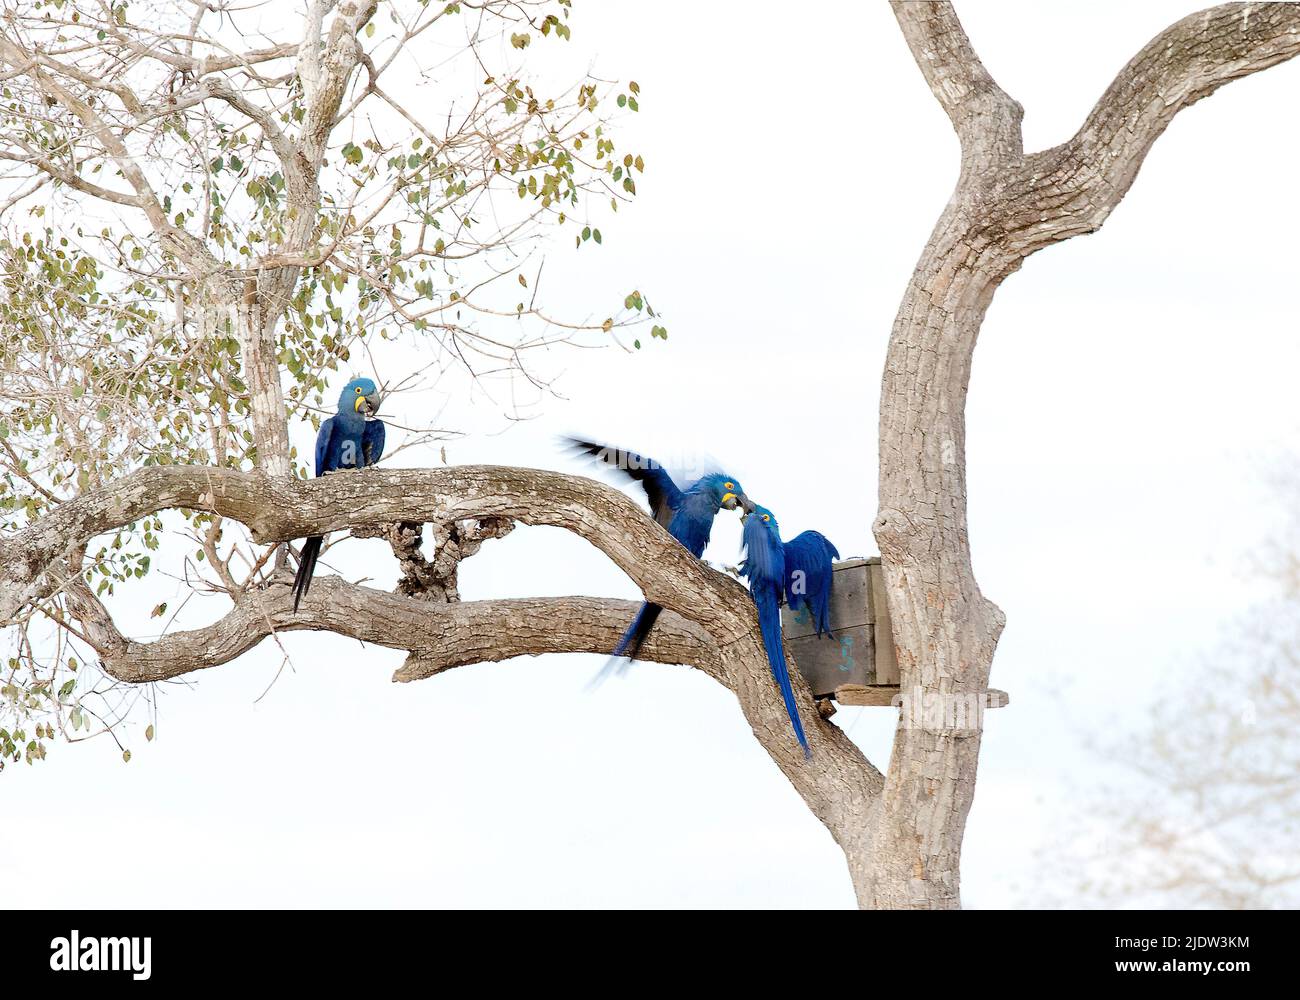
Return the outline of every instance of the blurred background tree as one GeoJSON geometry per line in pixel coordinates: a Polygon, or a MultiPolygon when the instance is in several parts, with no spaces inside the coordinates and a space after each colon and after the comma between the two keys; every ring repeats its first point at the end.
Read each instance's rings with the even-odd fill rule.
{"type": "MultiPolygon", "coordinates": [[[[1043,901],[1068,907],[1247,908],[1293,908],[1300,905],[1300,743],[1295,737],[1300,728],[1300,488],[1300,475],[1285,471],[1271,473],[1269,485],[1277,501],[1274,525],[1260,551],[1241,566],[1261,582],[1266,596],[1235,622],[1192,669],[1183,671],[1151,707],[1142,726],[1127,736],[1095,740],[1098,763],[1110,777],[1103,785],[1085,789],[1062,837],[1041,860],[1043,901]]],[[[1275,468],[1295,469],[1296,455],[1275,468]]]]}

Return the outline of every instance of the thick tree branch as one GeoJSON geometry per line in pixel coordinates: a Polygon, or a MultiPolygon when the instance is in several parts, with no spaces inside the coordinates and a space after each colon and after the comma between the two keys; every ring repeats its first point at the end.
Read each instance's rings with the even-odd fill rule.
{"type": "Polygon", "coordinates": [[[649,597],[706,625],[717,640],[732,641],[748,632],[748,620],[736,611],[733,598],[744,591],[734,581],[701,565],[622,493],[594,481],[547,471],[484,466],[423,470],[374,469],[334,474],[310,481],[274,478],[224,469],[175,466],[143,469],[55,508],[18,533],[0,541],[0,621],[57,587],[46,570],[89,539],[157,511],[176,508],[209,511],[245,524],[259,543],[279,542],[340,529],[396,521],[448,523],[469,518],[496,518],[568,528],[598,547],[637,582],[649,597]],[[684,582],[694,591],[689,610],[678,589],[684,582]]]}
{"type": "Polygon", "coordinates": [[[1113,209],[1127,192],[1149,150],[1177,114],[1232,81],[1287,60],[1300,53],[1300,4],[1267,3],[1263,4],[1225,4],[1193,14],[1158,34],[1119,73],[1073,139],[1062,148],[1063,156],[1084,168],[1080,178],[1099,209],[1113,209]]]}
{"type": "MultiPolygon", "coordinates": [[[[275,632],[322,630],[410,653],[406,663],[394,674],[393,681],[407,682],[426,678],[458,666],[547,653],[604,653],[611,650],[639,605],[635,602],[585,597],[539,598],[446,603],[430,602],[355,585],[333,576],[321,577],[294,613],[290,577],[283,573],[268,586],[247,592],[223,619],[202,628],[172,634],[148,643],[127,641],[102,658],[103,669],[112,677],[130,683],[162,681],[236,660],[275,632]]],[[[642,657],[649,662],[693,664],[716,678],[720,675],[718,652],[706,632],[672,613],[664,615],[642,657]]]]}
{"type": "MultiPolygon", "coordinates": [[[[1155,38],[1118,76],[1072,141],[1027,157],[1019,151],[1018,111],[989,78],[947,3],[895,3],[899,23],[928,82],[962,138],[962,176],[918,263],[896,316],[885,365],[880,406],[880,510],[873,527],[883,557],[891,619],[904,690],[919,690],[941,708],[944,699],[984,691],[1005,617],[981,592],[974,575],[968,539],[964,416],[973,352],[986,310],[1002,281],[1036,250],[1098,228],[1127,191],[1151,145],[1178,111],[1211,93],[1224,83],[1275,64],[1300,52],[1300,4],[1228,4],[1185,19],[1155,38]]],[[[957,728],[939,712],[937,723],[900,724],[871,839],[872,869],[859,891],[864,906],[949,907],[958,905],[960,847],[975,782],[981,734],[979,728],[957,728]]]]}
{"type": "MultiPolygon", "coordinates": [[[[1027,159],[1025,187],[1042,213],[1043,245],[1097,229],[1129,190],[1149,150],[1178,113],[1232,81],[1263,70],[1300,54],[1300,3],[1238,3],[1218,6],[1190,15],[1154,37],[1118,74],[1071,141],[1027,159]]],[[[1040,248],[1039,240],[1025,247],[1031,252],[1040,248]]]]}
{"type": "Polygon", "coordinates": [[[963,164],[972,167],[1019,156],[1023,149],[1021,127],[1023,112],[1021,105],[1002,90],[982,64],[965,33],[951,3],[928,3],[891,0],[893,11],[917,64],[939,103],[947,114],[962,144],[963,164]]]}
{"type": "Polygon", "coordinates": [[[146,469],[54,509],[20,532],[0,541],[0,613],[9,613],[63,584],[78,616],[87,616],[107,673],[129,683],[160,680],[233,660],[275,631],[306,628],[329,630],[411,653],[394,680],[418,680],[467,663],[554,652],[604,652],[612,648],[636,607],[635,603],[579,598],[442,603],[370,590],[328,576],[317,580],[296,616],[285,577],[235,595],[236,605],[224,619],[210,626],[141,644],[122,638],[97,600],[59,569],[81,541],[157,510],[176,507],[207,510],[244,523],[261,542],[278,541],[341,528],[393,521],[448,523],[468,519],[502,519],[563,527],[594,543],[637,582],[646,596],[669,609],[646,654],[649,659],[695,665],[734,692],[756,737],[845,850],[856,883],[870,864],[860,832],[884,780],[843,732],[820,716],[800,675],[793,678],[815,764],[804,762],[768,668],[752,602],[739,583],[699,562],[623,494],[595,481],[537,470],[474,466],[430,470],[366,470],[301,481],[216,469],[178,467],[146,469]]]}

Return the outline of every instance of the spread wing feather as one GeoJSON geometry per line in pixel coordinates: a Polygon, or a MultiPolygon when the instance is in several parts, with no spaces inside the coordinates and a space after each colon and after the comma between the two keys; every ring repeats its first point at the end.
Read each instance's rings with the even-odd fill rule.
{"type": "Polygon", "coordinates": [[[577,438],[569,437],[567,441],[574,449],[618,470],[639,483],[645,491],[655,520],[667,529],[670,525],[673,514],[682,503],[683,493],[659,463],[629,450],[577,438]]]}

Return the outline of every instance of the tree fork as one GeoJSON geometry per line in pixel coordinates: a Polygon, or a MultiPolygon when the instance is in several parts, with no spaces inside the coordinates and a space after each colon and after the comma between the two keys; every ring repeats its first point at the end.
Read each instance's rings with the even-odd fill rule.
{"type": "MultiPolygon", "coordinates": [[[[894,13],[918,66],[961,141],[961,180],[923,252],[895,318],[882,381],[879,448],[879,512],[873,525],[882,558],[903,690],[926,701],[985,691],[1005,615],[978,590],[967,533],[964,415],[971,360],[985,312],[998,286],[1033,252],[1073,236],[1095,231],[1127,192],[1152,144],[1176,113],[1228,82],[1290,58],[1300,51],[1300,4],[1225,4],[1185,18],[1157,36],[1123,69],[1071,141],[1041,153],[1024,155],[1020,105],[999,87],[980,61],[949,2],[893,2],[894,13]]],[[[861,906],[951,908],[960,906],[960,849],[976,781],[981,729],[933,727],[904,711],[870,838],[870,874],[857,886],[861,906]]]]}

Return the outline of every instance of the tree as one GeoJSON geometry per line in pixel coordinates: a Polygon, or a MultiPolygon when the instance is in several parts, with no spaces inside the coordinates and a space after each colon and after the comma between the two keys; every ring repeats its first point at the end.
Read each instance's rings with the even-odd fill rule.
{"type": "MultiPolygon", "coordinates": [[[[604,320],[572,323],[548,314],[540,303],[533,252],[550,228],[568,229],[579,246],[602,243],[601,229],[582,220],[634,197],[643,157],[617,149],[604,109],[638,110],[636,82],[620,92],[589,77],[555,98],[536,92],[513,63],[537,39],[568,40],[569,0],[393,5],[315,0],[285,39],[247,49],[246,21],[283,12],[283,7],[43,1],[8,5],[0,53],[4,76],[0,169],[4,170],[3,315],[7,336],[0,348],[0,463],[7,487],[0,500],[6,530],[35,530],[76,496],[88,501],[129,470],[187,467],[240,470],[278,479],[303,472],[288,444],[288,420],[309,417],[318,425],[328,373],[389,339],[415,339],[435,375],[457,369],[479,384],[496,376],[530,378],[529,352],[574,340],[609,341],[615,327],[655,313],[636,290],[604,320]],[[444,35],[458,54],[427,71],[416,48],[444,35]],[[451,95],[432,114],[416,113],[413,102],[448,89],[451,95]]],[[[15,717],[0,739],[6,748],[39,759],[57,724],[75,734],[114,716],[89,683],[70,676],[89,652],[109,667],[125,642],[100,599],[148,571],[161,542],[168,503],[105,527],[110,539],[88,552],[89,536],[60,543],[58,557],[5,596],[15,646],[5,690],[15,717]],[[43,620],[57,626],[48,663],[31,630],[43,620]]],[[[197,545],[198,588],[239,598],[283,566],[282,547],[251,551],[218,511],[180,504],[197,545]]],[[[454,597],[455,564],[435,580],[415,552],[413,532],[394,529],[393,542],[423,591],[454,597]]],[[[507,526],[469,522],[448,530],[439,556],[460,552],[507,526]]],[[[439,428],[409,428],[408,442],[441,436],[439,428]]],[[[386,390],[399,391],[422,377],[417,371],[386,390]]]]}
{"type": "MultiPolygon", "coordinates": [[[[906,705],[886,774],[874,767],[798,686],[814,759],[806,764],[790,741],[781,701],[771,683],[751,604],[737,583],[691,559],[621,494],[586,480],[546,472],[488,467],[377,471],[310,482],[291,477],[281,380],[300,386],[290,360],[325,348],[324,337],[294,318],[294,306],[326,290],[318,252],[330,250],[329,274],[361,256],[357,304],[366,309],[375,295],[396,324],[430,322],[371,272],[406,254],[367,234],[364,206],[330,232],[317,176],[334,128],[361,99],[386,99],[357,41],[375,7],[346,1],[333,11],[315,4],[303,42],[237,56],[218,44],[179,67],[165,87],[186,110],[216,104],[251,123],[240,128],[277,159],[289,203],[324,207],[309,225],[300,213],[258,235],[275,248],[252,268],[212,267],[210,241],[194,237],[192,220],[145,198],[148,179],[101,118],[112,105],[122,124],[155,113],[120,81],[115,68],[144,59],[129,22],[98,18],[76,53],[117,46],[103,73],[72,66],[53,48],[7,41],[1,50],[10,84],[25,87],[11,128],[33,124],[12,157],[77,193],[145,212],[151,225],[148,246],[118,239],[127,266],[138,248],[177,300],[203,303],[209,327],[236,331],[223,356],[240,362],[241,386],[222,385],[210,426],[237,457],[166,444],[110,470],[41,495],[13,454],[10,474],[29,484],[29,502],[0,541],[0,613],[25,623],[42,614],[96,654],[109,677],[136,685],[227,663],[276,630],[324,628],[409,652],[397,680],[416,680],[468,663],[550,652],[606,652],[632,611],[630,603],[589,598],[459,601],[455,568],[483,540],[517,523],[562,526],[595,544],[668,612],[645,654],[651,660],[693,664],[734,692],[755,736],[844,850],[860,905],[879,907],[958,906],[960,841],[973,795],[980,740],[979,719],[952,709],[983,698],[1004,616],[977,588],[967,544],[963,417],[971,357],[985,310],[1000,283],[1032,252],[1099,227],[1132,183],[1147,151],[1176,113],[1233,79],[1284,61],[1300,51],[1300,5],[1226,5],[1186,18],[1160,34],[1122,70],[1072,140],[1026,155],[1020,133],[1021,107],[989,77],[947,2],[894,4],[902,34],[961,141],[961,179],[919,260],[894,324],[884,373],[880,420],[880,510],[872,525],[882,554],[906,705]],[[228,578],[231,557],[207,555],[233,605],[225,618],[206,628],[138,644],[122,635],[90,586],[83,548],[95,536],[158,521],[158,511],[189,510],[205,544],[220,545],[224,523],[244,525],[252,538],[247,579],[228,578]],[[278,542],[343,528],[384,531],[408,571],[400,594],[386,594],[331,578],[319,580],[298,616],[292,616],[278,542]],[[280,89],[279,103],[258,106],[221,78],[279,59],[293,65],[252,75],[280,89]],[[106,156],[122,172],[128,194],[80,175],[106,156]],[[439,550],[427,561],[409,544],[412,524],[434,523],[439,550]],[[62,159],[40,144],[53,108],[53,142],[62,159]],[[290,180],[296,156],[315,165],[290,180]]],[[[27,698],[62,699],[66,680],[28,655],[27,698]]],[[[35,342],[47,344],[66,310],[46,316],[14,290],[18,310],[37,315],[35,342]]],[[[52,268],[86,304],[85,324],[100,308],[58,257],[52,268]]],[[[393,155],[362,143],[341,149],[343,160],[393,155]]],[[[190,31],[175,33],[162,49],[186,52],[190,31]]],[[[47,243],[18,260],[41,262],[58,251],[47,243]]],[[[63,427],[63,410],[32,427],[63,427]]],[[[182,349],[164,373],[191,362],[182,349]]],[[[204,147],[205,176],[220,171],[204,147]]],[[[517,85],[501,101],[531,97],[517,85]]]]}

